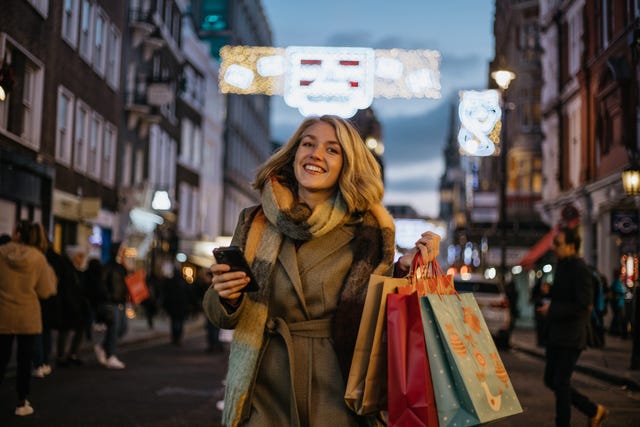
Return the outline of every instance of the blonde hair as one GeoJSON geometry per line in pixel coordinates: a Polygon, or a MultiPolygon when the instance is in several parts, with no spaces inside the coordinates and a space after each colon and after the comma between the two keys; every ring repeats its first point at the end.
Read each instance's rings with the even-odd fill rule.
{"type": "Polygon", "coordinates": [[[350,122],[340,117],[331,115],[325,115],[318,117],[311,117],[304,120],[287,143],[269,158],[259,169],[253,187],[261,192],[269,179],[272,175],[296,194],[298,187],[294,172],[293,162],[303,133],[312,125],[322,122],[329,124],[334,128],[343,153],[343,164],[338,183],[342,196],[346,203],[350,213],[367,211],[373,204],[381,202],[384,192],[380,166],[374,157],[366,147],[359,134],[350,122]]]}

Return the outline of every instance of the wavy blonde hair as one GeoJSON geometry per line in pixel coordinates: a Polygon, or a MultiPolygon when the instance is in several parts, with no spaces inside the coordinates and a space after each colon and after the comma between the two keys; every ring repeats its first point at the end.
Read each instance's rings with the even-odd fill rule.
{"type": "Polygon", "coordinates": [[[329,124],[334,128],[338,141],[342,147],[343,163],[338,182],[341,194],[346,203],[350,213],[367,211],[373,204],[381,202],[384,192],[379,163],[366,147],[359,134],[350,122],[340,117],[331,115],[325,115],[317,117],[311,117],[304,120],[287,143],[275,153],[259,168],[253,187],[261,192],[271,175],[297,195],[298,186],[294,171],[293,162],[303,134],[310,126],[322,122],[329,124]]]}

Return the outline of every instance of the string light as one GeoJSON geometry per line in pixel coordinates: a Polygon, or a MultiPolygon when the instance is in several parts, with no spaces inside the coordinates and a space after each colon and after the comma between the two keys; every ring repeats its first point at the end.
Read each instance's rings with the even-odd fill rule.
{"type": "Polygon", "coordinates": [[[375,50],[367,48],[329,47],[302,47],[296,46],[284,48],[245,46],[224,46],[220,51],[221,61],[219,85],[221,93],[283,95],[287,104],[298,109],[304,116],[329,112],[350,118],[357,110],[369,107],[374,97],[391,98],[440,98],[440,76],[439,71],[440,53],[432,50],[375,50]]]}

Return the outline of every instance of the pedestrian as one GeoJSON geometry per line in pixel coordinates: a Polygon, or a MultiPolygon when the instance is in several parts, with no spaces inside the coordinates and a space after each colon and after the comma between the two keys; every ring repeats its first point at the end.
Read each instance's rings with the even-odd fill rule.
{"type": "MultiPolygon", "coordinates": [[[[52,373],[52,367],[50,363],[50,359],[52,350],[52,330],[58,328],[61,315],[58,295],[57,294],[44,299],[40,298],[39,301],[41,310],[42,326],[42,333],[35,336],[32,363],[32,377],[37,378],[43,378],[52,373]]],[[[62,257],[55,252],[51,243],[48,238],[43,226],[39,223],[33,224],[37,229],[33,236],[35,240],[32,244],[43,252],[49,264],[55,272],[58,283],[60,283],[62,264],[62,257]]]]}
{"type": "Polygon", "coordinates": [[[562,227],[554,237],[553,248],[558,259],[555,271],[555,277],[551,292],[551,301],[537,309],[547,316],[548,333],[546,351],[546,363],[544,375],[545,385],[555,392],[556,410],[555,422],[557,427],[570,427],[571,405],[589,417],[589,425],[593,427],[601,426],[604,419],[608,416],[609,410],[601,404],[596,404],[571,386],[571,377],[582,350],[586,347],[590,312],[593,307],[593,276],[590,269],[578,254],[581,241],[580,236],[575,228],[562,227]]]}
{"type": "MultiPolygon", "coordinates": [[[[206,353],[221,353],[224,351],[224,347],[220,339],[220,329],[213,324],[205,315],[204,318],[204,325],[206,333],[206,353]]],[[[209,269],[198,268],[195,282],[197,294],[197,298],[200,306],[202,306],[202,302],[205,294],[211,283],[213,276],[209,269]]]]}
{"type": "Polygon", "coordinates": [[[90,342],[94,342],[94,329],[99,330],[105,330],[101,321],[103,319],[98,319],[98,312],[100,303],[106,300],[106,295],[102,293],[102,288],[101,284],[103,265],[99,258],[92,258],[88,261],[84,276],[84,285],[88,306],[88,317],[86,327],[86,337],[90,342]],[[96,327],[99,323],[102,327],[96,327]]]}
{"type": "Polygon", "coordinates": [[[149,329],[154,329],[154,319],[158,312],[159,284],[159,278],[153,271],[147,275],[146,282],[149,294],[147,298],[140,303],[143,308],[149,329]]]}
{"type": "Polygon", "coordinates": [[[611,296],[610,300],[610,304],[612,312],[612,317],[609,330],[610,334],[615,336],[619,336],[626,340],[628,335],[627,326],[627,322],[624,310],[625,306],[625,289],[620,277],[621,277],[621,267],[616,267],[613,271],[613,279],[610,286],[610,292],[611,296]]]}
{"type": "Polygon", "coordinates": [[[85,363],[78,356],[80,346],[84,337],[88,315],[88,306],[84,278],[84,271],[86,259],[86,252],[80,245],[68,245],[65,250],[63,258],[63,276],[59,279],[58,292],[61,309],[61,315],[57,341],[57,353],[56,366],[60,367],[73,366],[80,366],[85,363]],[[72,337],[69,346],[67,346],[69,337],[72,337]]]}
{"type": "MultiPolygon", "coordinates": [[[[393,219],[381,204],[383,189],[380,167],[350,122],[335,116],[306,118],[288,142],[261,167],[253,185],[261,194],[261,206],[244,209],[240,216],[231,244],[242,246],[259,286],[258,292],[243,292],[249,281],[244,272],[229,272],[230,265],[212,264],[212,286],[205,292],[204,311],[218,328],[235,329],[229,359],[222,424],[229,426],[324,426],[329,424],[339,426],[375,425],[381,419],[375,415],[359,417],[348,409],[343,398],[370,274],[392,274],[395,248],[393,219]]],[[[439,252],[439,236],[427,231],[417,243],[425,261],[433,261],[439,252]]],[[[417,247],[399,260],[407,270],[417,247]]]]}
{"type": "Polygon", "coordinates": [[[124,247],[118,242],[112,242],[110,249],[110,259],[104,267],[102,274],[100,294],[105,297],[99,304],[99,317],[106,325],[105,337],[102,344],[98,343],[93,346],[98,362],[110,369],[124,369],[125,365],[118,357],[118,342],[127,331],[127,320],[125,311],[128,292],[125,281],[127,270],[124,264],[124,247]]]}
{"type": "Polygon", "coordinates": [[[32,355],[35,336],[42,332],[41,312],[38,299],[55,295],[57,282],[54,271],[47,262],[43,253],[29,244],[35,230],[30,221],[20,220],[16,226],[12,237],[12,241],[0,246],[0,307],[0,383],[4,378],[6,369],[11,356],[14,338],[17,342],[17,350],[16,363],[17,367],[16,386],[18,400],[15,410],[15,415],[24,416],[32,414],[34,410],[27,398],[30,392],[32,355]]]}
{"type": "Polygon", "coordinates": [[[163,307],[170,319],[170,328],[171,344],[178,346],[182,345],[182,341],[185,321],[191,310],[191,294],[189,289],[189,285],[183,276],[180,268],[176,266],[172,269],[168,268],[165,274],[165,277],[162,282],[163,307]]]}

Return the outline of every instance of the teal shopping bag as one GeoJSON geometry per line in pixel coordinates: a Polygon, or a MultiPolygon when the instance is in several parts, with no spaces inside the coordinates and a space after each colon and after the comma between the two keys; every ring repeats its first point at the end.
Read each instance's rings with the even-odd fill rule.
{"type": "MultiPolygon", "coordinates": [[[[519,413],[522,409],[496,347],[473,294],[469,293],[460,295],[445,295],[431,294],[422,298],[424,313],[430,313],[433,322],[437,327],[438,341],[443,347],[449,369],[449,379],[441,372],[434,373],[432,368],[432,376],[434,383],[440,379],[436,378],[441,374],[455,389],[460,405],[467,411],[476,416],[479,422],[483,423],[519,413]]],[[[427,348],[434,341],[432,337],[427,343],[427,348]]],[[[440,409],[440,403],[436,399],[436,404],[440,409]]],[[[428,329],[425,324],[425,334],[428,329]]]]}
{"type": "Polygon", "coordinates": [[[439,427],[458,426],[473,426],[480,423],[468,394],[464,390],[464,385],[455,375],[449,363],[444,344],[440,335],[436,319],[428,299],[423,296],[420,301],[424,334],[430,369],[439,423],[439,427]]]}

